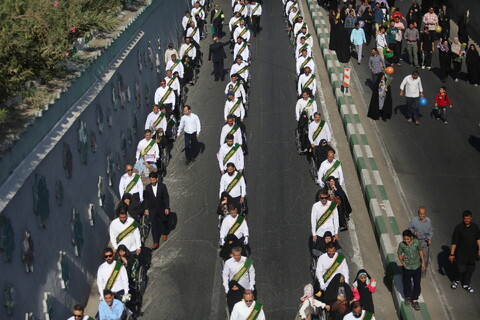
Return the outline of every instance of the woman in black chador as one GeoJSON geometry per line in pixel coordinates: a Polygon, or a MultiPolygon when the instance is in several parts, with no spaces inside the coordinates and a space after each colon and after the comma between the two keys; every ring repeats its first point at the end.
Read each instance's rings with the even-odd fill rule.
{"type": "Polygon", "coordinates": [[[388,81],[388,76],[384,73],[380,73],[377,78],[375,82],[367,116],[374,120],[378,120],[381,116],[384,121],[391,118],[392,114],[392,97],[390,85],[390,81],[388,81]]]}

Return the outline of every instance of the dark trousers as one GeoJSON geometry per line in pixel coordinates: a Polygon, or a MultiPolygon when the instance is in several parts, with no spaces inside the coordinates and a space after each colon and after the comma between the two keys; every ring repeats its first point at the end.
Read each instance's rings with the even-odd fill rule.
{"type": "Polygon", "coordinates": [[[253,30],[255,36],[260,30],[260,20],[261,16],[259,15],[253,15],[252,18],[253,30]]]}
{"type": "Polygon", "coordinates": [[[470,285],[472,276],[474,271],[475,271],[475,264],[457,264],[457,271],[455,275],[455,280],[457,281],[461,281],[462,285],[470,285]]]}
{"type": "Polygon", "coordinates": [[[186,161],[190,161],[194,159],[194,153],[197,148],[198,143],[197,134],[195,131],[194,133],[188,134],[190,133],[185,133],[185,149],[186,161]]]}
{"type": "Polygon", "coordinates": [[[215,23],[213,24],[214,30],[214,35],[220,37],[224,36],[223,35],[223,24],[221,23],[215,23]]]}
{"type": "Polygon", "coordinates": [[[421,267],[414,270],[410,270],[402,267],[403,274],[403,278],[404,294],[406,298],[413,300],[418,300],[419,296],[421,292],[421,267]]]}
{"type": "Polygon", "coordinates": [[[430,51],[423,51],[423,63],[422,65],[426,67],[430,67],[431,66],[432,56],[432,52],[430,51]]]}
{"type": "Polygon", "coordinates": [[[391,62],[396,64],[399,63],[401,54],[401,50],[400,45],[399,43],[395,41],[395,42],[389,44],[389,48],[393,51],[394,54],[392,58],[391,57],[391,62]]]}
{"type": "Polygon", "coordinates": [[[217,62],[213,62],[214,68],[214,74],[215,80],[218,80],[219,78],[224,79],[224,63],[223,59],[217,62]]]}
{"type": "Polygon", "coordinates": [[[462,64],[462,60],[459,61],[461,62],[458,62],[454,60],[452,60],[453,66],[453,75],[452,73],[453,78],[457,79],[461,70],[462,64]]]}
{"type": "Polygon", "coordinates": [[[168,235],[171,231],[169,227],[168,218],[169,217],[164,214],[164,209],[162,209],[162,211],[154,215],[152,223],[152,237],[153,243],[159,243],[161,235],[168,235]]]}
{"type": "Polygon", "coordinates": [[[406,96],[407,112],[407,117],[413,119],[413,121],[418,121],[420,117],[419,100],[421,98],[417,97],[415,98],[407,97],[406,96]]]}

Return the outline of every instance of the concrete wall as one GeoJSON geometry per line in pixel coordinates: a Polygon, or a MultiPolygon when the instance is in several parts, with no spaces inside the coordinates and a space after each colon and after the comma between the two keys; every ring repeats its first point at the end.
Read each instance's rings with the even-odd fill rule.
{"type": "MultiPolygon", "coordinates": [[[[163,51],[168,43],[178,41],[183,13],[187,6],[187,0],[153,0],[153,4],[142,13],[144,20],[140,26],[132,25],[136,30],[129,30],[130,35],[123,48],[118,48],[115,55],[128,47],[129,55],[113,59],[120,66],[114,72],[110,80],[95,97],[84,96],[79,99],[94,99],[83,112],[73,112],[67,118],[74,123],[55,143],[52,150],[38,163],[24,164],[35,167],[1,213],[2,217],[9,218],[12,224],[14,248],[10,262],[5,262],[7,241],[0,240],[0,249],[5,249],[0,254],[0,288],[1,292],[8,283],[12,283],[15,293],[14,315],[8,315],[5,308],[0,309],[0,319],[24,319],[25,313],[32,312],[35,319],[45,319],[42,302],[45,292],[51,293],[51,314],[54,319],[65,319],[74,304],[79,303],[85,304],[98,267],[102,260],[101,251],[108,240],[108,224],[113,215],[116,190],[125,163],[134,161],[134,152],[137,142],[141,138],[145,119],[153,102],[153,94],[163,73],[157,74],[156,53],[160,56],[161,65],[159,70],[163,70],[163,51]],[[35,176],[45,176],[48,195],[49,216],[42,221],[34,213],[35,176]],[[30,231],[34,246],[34,271],[27,274],[22,259],[22,235],[25,229],[30,231]],[[62,289],[57,263],[60,251],[65,251],[70,280],[68,289],[62,289]],[[83,236],[84,242],[80,257],[76,256],[72,240],[74,232],[72,226],[72,209],[77,209],[80,217],[74,229],[83,236]],[[78,130],[83,123],[88,140],[83,151],[87,150],[86,163],[82,164],[78,130]],[[72,174],[70,178],[66,177],[64,150],[66,143],[70,146],[72,157],[72,174]],[[97,187],[99,176],[104,178],[105,202],[100,206],[97,187]],[[114,187],[109,187],[109,177],[107,173],[107,155],[111,155],[113,160],[112,183],[114,187]],[[59,206],[56,200],[56,185],[59,180],[63,186],[63,203],[59,206]],[[89,204],[93,204],[96,213],[94,226],[90,226],[88,215],[89,204]],[[103,115],[103,134],[98,124],[99,109],[103,115]],[[93,134],[96,138],[96,153],[91,148],[93,134]],[[122,107],[121,92],[126,98],[122,107]],[[135,125],[139,130],[133,133],[135,125]],[[136,86],[140,89],[137,95],[136,86]]],[[[87,77],[99,77],[107,68],[106,64],[88,71],[87,77]]],[[[0,225],[0,233],[9,239],[5,227],[0,225]]],[[[11,181],[4,188],[11,188],[16,181],[11,181]]],[[[75,96],[81,96],[85,91],[71,93],[75,96]]],[[[3,306],[6,299],[2,294],[0,299],[3,306]]],[[[39,211],[47,211],[44,203],[39,211]]]]}

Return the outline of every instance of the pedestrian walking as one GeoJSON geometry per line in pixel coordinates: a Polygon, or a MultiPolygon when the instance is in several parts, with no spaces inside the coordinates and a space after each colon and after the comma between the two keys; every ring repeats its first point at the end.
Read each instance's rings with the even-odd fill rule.
{"type": "Polygon", "coordinates": [[[465,47],[462,45],[457,37],[455,37],[453,42],[451,45],[452,60],[453,68],[453,72],[452,76],[455,80],[455,82],[458,82],[459,74],[461,70],[464,56],[465,56],[465,50],[464,52],[465,47]]]}
{"type": "Polygon", "coordinates": [[[409,57],[409,61],[411,65],[416,68],[418,67],[418,47],[417,43],[420,37],[419,34],[417,27],[416,29],[413,23],[410,23],[409,27],[405,32],[405,39],[407,42],[407,52],[409,57]]]}
{"type": "Polygon", "coordinates": [[[426,277],[426,270],[428,266],[429,258],[430,247],[432,242],[433,232],[433,226],[430,218],[426,216],[427,212],[426,208],[423,206],[418,207],[418,216],[411,219],[409,225],[408,229],[412,232],[414,237],[419,241],[423,250],[424,259],[425,263],[425,270],[422,271],[422,277],[426,277]]]}
{"type": "Polygon", "coordinates": [[[421,292],[421,274],[424,269],[425,271],[425,265],[422,247],[418,240],[413,237],[413,233],[407,229],[402,232],[403,240],[399,245],[397,252],[398,257],[402,265],[402,272],[404,291],[405,304],[410,305],[419,312],[420,308],[418,301],[419,296],[421,292]]]}
{"type": "Polygon", "coordinates": [[[405,95],[406,99],[407,111],[407,122],[415,122],[416,126],[420,124],[419,119],[420,115],[419,104],[420,97],[423,97],[423,88],[421,80],[419,76],[418,70],[414,70],[411,75],[406,76],[403,80],[400,86],[400,96],[405,95]]]}
{"type": "Polygon", "coordinates": [[[441,77],[442,82],[446,82],[447,77],[448,77],[451,72],[451,59],[452,57],[450,51],[450,45],[448,39],[446,39],[440,38],[440,40],[437,46],[439,50],[439,60],[441,72],[440,79],[441,77]]]}
{"type": "Polygon", "coordinates": [[[360,26],[359,22],[355,22],[355,26],[351,33],[350,38],[351,43],[354,45],[356,53],[357,53],[357,58],[358,64],[361,64],[361,62],[363,54],[363,49],[362,51],[363,46],[366,42],[365,34],[363,29],[360,26]]]}
{"type": "Polygon", "coordinates": [[[463,222],[456,226],[453,232],[451,249],[449,259],[451,263],[455,262],[457,268],[454,280],[451,285],[451,289],[456,289],[460,283],[464,289],[470,293],[474,293],[474,289],[470,286],[472,276],[475,269],[476,260],[480,257],[480,230],[478,225],[472,222],[472,211],[467,210],[462,213],[463,218],[463,222]]]}
{"type": "Polygon", "coordinates": [[[424,29],[420,34],[420,49],[422,56],[422,69],[428,68],[426,69],[428,70],[432,69],[431,68],[432,54],[433,52],[435,47],[433,38],[429,32],[428,27],[424,27],[424,29]]]}
{"type": "Polygon", "coordinates": [[[377,48],[372,48],[371,54],[372,53],[371,57],[369,59],[369,67],[372,73],[372,81],[376,80],[379,74],[383,72],[386,66],[384,61],[382,57],[380,55],[377,48]]]}
{"type": "Polygon", "coordinates": [[[227,57],[224,50],[224,46],[230,45],[230,42],[223,43],[219,42],[219,37],[215,36],[213,38],[214,43],[210,45],[209,50],[209,61],[213,61],[214,70],[213,73],[216,82],[220,79],[224,82],[225,77],[224,70],[224,59],[227,57]]]}
{"type": "Polygon", "coordinates": [[[181,136],[180,135],[183,130],[185,133],[185,150],[186,160],[185,164],[187,165],[194,161],[195,159],[198,143],[197,139],[199,135],[201,130],[201,126],[200,121],[197,115],[191,112],[191,108],[188,104],[183,109],[184,114],[181,119],[178,131],[177,136],[181,136]]]}
{"type": "Polygon", "coordinates": [[[474,44],[470,44],[469,48],[467,51],[466,57],[466,61],[468,76],[468,82],[473,85],[477,87],[480,82],[480,59],[478,51],[475,45],[474,44]]]}
{"type": "Polygon", "coordinates": [[[446,111],[447,105],[451,108],[452,108],[452,104],[447,94],[446,93],[446,87],[442,86],[439,91],[435,99],[435,116],[437,120],[442,120],[446,125],[447,123],[447,118],[446,111]]]}

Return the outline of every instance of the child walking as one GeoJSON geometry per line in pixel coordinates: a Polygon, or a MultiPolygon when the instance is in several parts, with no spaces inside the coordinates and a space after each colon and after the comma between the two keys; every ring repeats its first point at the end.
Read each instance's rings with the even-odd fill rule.
{"type": "Polygon", "coordinates": [[[447,116],[446,112],[447,104],[452,109],[452,105],[450,100],[447,94],[446,93],[446,87],[442,86],[439,91],[435,99],[435,118],[438,120],[442,120],[446,125],[447,123],[447,116]]]}
{"type": "Polygon", "coordinates": [[[352,288],[354,299],[361,302],[365,310],[374,313],[374,307],[372,294],[376,291],[376,282],[364,269],[358,270],[358,272],[353,284],[352,288]]]}

